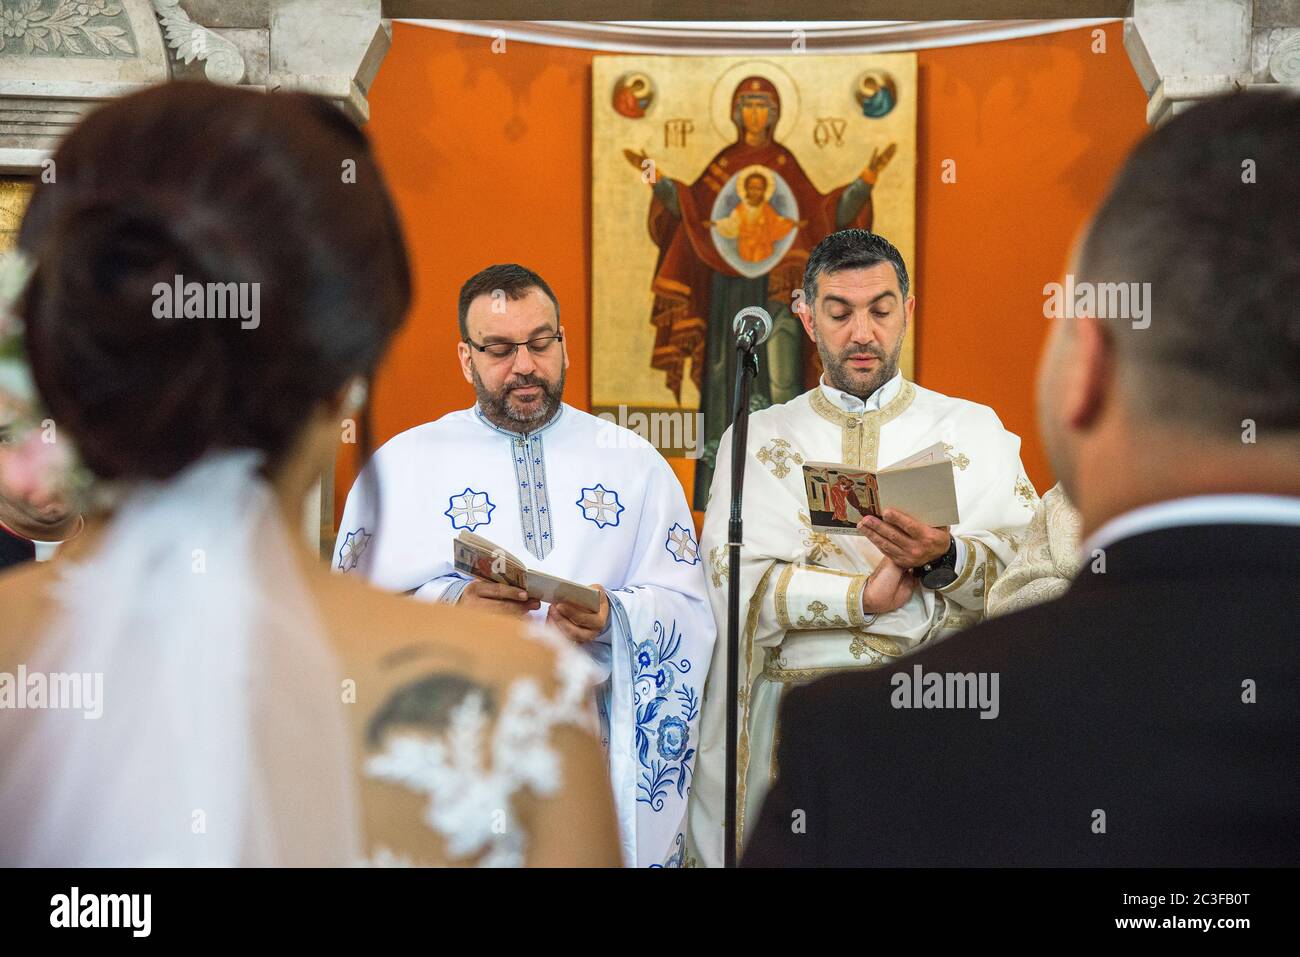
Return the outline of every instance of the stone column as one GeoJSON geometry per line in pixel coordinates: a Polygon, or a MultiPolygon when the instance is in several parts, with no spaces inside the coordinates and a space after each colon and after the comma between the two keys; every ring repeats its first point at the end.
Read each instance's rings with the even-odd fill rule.
{"type": "Polygon", "coordinates": [[[1300,0],[1132,0],[1124,26],[1124,44],[1149,99],[1147,119],[1153,127],[1201,99],[1250,86],[1287,84],[1300,87],[1300,0]]]}

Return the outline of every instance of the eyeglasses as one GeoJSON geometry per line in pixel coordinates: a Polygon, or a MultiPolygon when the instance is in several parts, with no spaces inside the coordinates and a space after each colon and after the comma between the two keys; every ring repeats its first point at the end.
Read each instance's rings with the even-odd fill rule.
{"type": "Polygon", "coordinates": [[[471,347],[495,359],[504,359],[513,357],[520,346],[526,346],[532,356],[544,355],[551,351],[554,345],[563,340],[562,332],[557,334],[537,338],[523,342],[495,342],[484,345],[475,342],[467,337],[462,340],[471,347]]]}

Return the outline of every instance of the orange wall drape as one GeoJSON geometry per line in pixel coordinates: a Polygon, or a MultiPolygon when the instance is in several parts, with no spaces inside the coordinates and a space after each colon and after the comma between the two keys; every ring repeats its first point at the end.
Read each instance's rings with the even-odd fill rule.
{"type": "MultiPolygon", "coordinates": [[[[1145,132],[1145,97],[1123,48],[1120,23],[1105,24],[1105,51],[1098,53],[1091,27],[1029,38],[919,51],[917,261],[912,264],[918,296],[917,380],[924,386],[991,406],[1023,440],[1023,461],[1040,492],[1055,481],[1036,432],[1033,395],[1036,360],[1046,329],[1042,289],[1065,270],[1070,245],[1135,141],[1145,132]],[[941,181],[944,160],[955,160],[956,183],[941,181]]],[[[370,134],[399,207],[411,252],[416,291],[413,311],[378,377],[372,405],[376,442],[473,402],[456,361],[456,295],[462,280],[491,262],[518,261],[544,274],[560,300],[572,359],[565,400],[584,409],[590,402],[590,65],[595,52],[513,42],[495,53],[490,39],[395,23],[393,45],[370,92],[370,134]]],[[[337,468],[336,516],[356,471],[347,446],[337,468]]],[[[689,461],[673,460],[689,489],[689,461]]]]}

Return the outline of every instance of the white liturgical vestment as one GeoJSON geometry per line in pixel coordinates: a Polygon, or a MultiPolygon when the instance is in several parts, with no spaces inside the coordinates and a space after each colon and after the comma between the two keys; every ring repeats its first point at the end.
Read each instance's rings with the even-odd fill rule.
{"type": "MultiPolygon", "coordinates": [[[[701,699],[715,635],[693,523],[680,482],[659,452],[635,433],[564,404],[546,425],[524,434],[493,426],[475,406],[398,434],[376,452],[350,491],[333,557],[336,571],[361,574],[379,587],[429,600],[455,601],[470,580],[453,568],[453,540],[463,528],[483,536],[537,570],[584,584],[604,585],[610,598],[610,623],[604,634],[584,647],[609,673],[598,700],[626,863],[644,866],[680,866],[684,859],[685,810],[696,760],[701,699]]],[[[543,620],[547,605],[531,614],[543,620]]]]}
{"type": "MultiPolygon", "coordinates": [[[[750,419],[745,472],[741,576],[737,810],[738,839],[743,846],[745,822],[753,821],[777,772],[778,712],[784,688],[839,671],[887,665],[921,645],[977,623],[984,616],[987,591],[1011,557],[1038,500],[1020,462],[1020,438],[1005,430],[992,409],[917,386],[898,375],[865,401],[823,385],[786,403],[754,412],[750,419]],[[836,462],[871,470],[883,468],[941,441],[953,467],[960,522],[950,528],[957,544],[957,580],[938,591],[919,587],[901,609],[873,616],[863,613],[862,592],[882,553],[864,536],[816,532],[811,526],[802,468],[803,462],[836,462]]],[[[722,866],[724,838],[726,636],[731,430],[722,437],[701,540],[710,594],[719,634],[706,693],[688,839],[688,861],[706,866],[722,866]]]]}

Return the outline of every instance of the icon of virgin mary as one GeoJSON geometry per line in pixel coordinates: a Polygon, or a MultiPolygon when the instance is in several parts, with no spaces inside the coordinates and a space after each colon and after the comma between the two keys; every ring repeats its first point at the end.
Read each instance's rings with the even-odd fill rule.
{"type": "MultiPolygon", "coordinates": [[[[753,386],[753,408],[791,400],[805,390],[804,333],[791,308],[793,291],[800,287],[809,252],[828,233],[847,227],[872,228],[871,190],[896,150],[894,143],[874,155],[856,179],[825,194],[818,192],[792,152],[774,137],[782,106],[778,89],[768,77],[753,74],[739,81],[732,95],[731,118],[735,126],[736,140],[716,154],[692,184],[661,176],[654,181],[648,215],[649,234],[660,252],[652,284],[655,343],[651,360],[679,401],[686,367],[701,395],[706,446],[696,468],[694,508],[705,508],[720,437],[728,423],[731,386],[735,373],[735,354],[731,346],[731,320],[740,309],[762,306],[774,317],[774,331],[760,353],[760,372],[753,386]]],[[[625,157],[640,171],[648,156],[625,149],[625,157]]]]}

